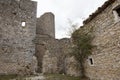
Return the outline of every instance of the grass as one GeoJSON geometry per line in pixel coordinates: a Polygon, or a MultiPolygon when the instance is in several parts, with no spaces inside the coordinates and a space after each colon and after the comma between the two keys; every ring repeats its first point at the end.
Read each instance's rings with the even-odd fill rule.
{"type": "MultiPolygon", "coordinates": [[[[79,77],[70,76],[66,75],[58,74],[44,74],[44,76],[46,79],[44,80],[88,80],[86,79],[82,79],[79,77]]],[[[25,79],[25,75],[23,78],[23,76],[11,75],[0,75],[0,80],[9,80],[14,79],[19,80],[25,80],[24,77],[25,79]]],[[[32,77],[30,76],[28,76],[28,77],[32,77]]],[[[27,77],[27,76],[26,76],[26,77],[27,77]]]]}
{"type": "Polygon", "coordinates": [[[13,79],[17,77],[17,75],[0,75],[0,80],[8,80],[13,79]]]}
{"type": "Polygon", "coordinates": [[[23,76],[13,75],[0,75],[0,80],[10,80],[14,79],[19,80],[25,80],[23,79],[27,76],[23,76]]]}
{"type": "Polygon", "coordinates": [[[80,77],[75,77],[66,75],[58,74],[45,74],[46,80],[81,80],[80,77]]]}

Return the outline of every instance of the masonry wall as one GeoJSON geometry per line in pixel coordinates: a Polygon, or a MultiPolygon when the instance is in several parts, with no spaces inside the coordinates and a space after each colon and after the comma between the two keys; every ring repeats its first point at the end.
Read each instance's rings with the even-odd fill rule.
{"type": "Polygon", "coordinates": [[[51,37],[55,38],[55,21],[54,14],[50,13],[52,12],[48,12],[44,14],[39,18],[37,20],[37,26],[36,31],[37,29],[36,33],[39,34],[43,35],[47,35],[51,37]]]}
{"type": "Polygon", "coordinates": [[[59,55],[60,54],[58,57],[59,61],[59,66],[61,70],[63,70],[64,73],[71,76],[81,76],[81,71],[79,65],[74,56],[71,56],[73,48],[73,46],[72,39],[70,38],[62,38],[64,39],[60,39],[58,45],[59,43],[61,53],[60,51],[59,55]]]}
{"type": "Polygon", "coordinates": [[[32,66],[35,59],[33,56],[35,52],[35,46],[34,42],[33,42],[35,38],[36,26],[36,9],[37,3],[29,0],[0,0],[0,74],[25,74],[29,73],[34,72],[34,70],[32,66]],[[22,26],[22,22],[25,22],[25,26],[22,26]]]}
{"type": "Polygon", "coordinates": [[[59,73],[58,66],[58,60],[59,62],[58,56],[60,56],[59,52],[60,53],[61,52],[59,46],[58,41],[57,40],[53,38],[49,38],[46,42],[45,46],[46,48],[45,54],[44,54],[42,62],[42,72],[45,73],[59,73]]]}
{"type": "Polygon", "coordinates": [[[91,80],[119,80],[120,78],[120,48],[119,50],[120,46],[119,47],[120,39],[120,22],[115,23],[114,18],[113,11],[112,9],[118,5],[120,5],[120,1],[119,0],[115,2],[107,7],[106,9],[96,16],[96,17],[86,24],[84,24],[84,29],[87,30],[91,27],[93,27],[93,34],[95,38],[94,39],[92,43],[96,46],[93,50],[92,55],[90,56],[93,60],[94,65],[90,65],[90,61],[91,60],[87,59],[85,64],[86,74],[91,80]]]}
{"type": "Polygon", "coordinates": [[[70,56],[72,43],[71,44],[71,40],[66,38],[59,40],[53,38],[49,38],[48,42],[47,40],[45,45],[46,49],[45,52],[43,56],[42,63],[42,72],[45,73],[56,73],[65,74],[73,76],[79,76],[81,75],[80,71],[81,70],[77,68],[78,64],[74,57],[70,56]]]}

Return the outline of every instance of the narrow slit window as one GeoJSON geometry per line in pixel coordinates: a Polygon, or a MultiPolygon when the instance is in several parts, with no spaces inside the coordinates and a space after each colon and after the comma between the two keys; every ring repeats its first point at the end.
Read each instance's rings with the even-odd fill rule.
{"type": "Polygon", "coordinates": [[[26,22],[22,22],[22,26],[26,26],[26,22]]]}
{"type": "Polygon", "coordinates": [[[90,60],[90,64],[93,65],[93,61],[91,57],[89,60],[90,60]]]}
{"type": "Polygon", "coordinates": [[[94,65],[93,59],[91,58],[89,58],[89,63],[90,65],[94,65]]]}

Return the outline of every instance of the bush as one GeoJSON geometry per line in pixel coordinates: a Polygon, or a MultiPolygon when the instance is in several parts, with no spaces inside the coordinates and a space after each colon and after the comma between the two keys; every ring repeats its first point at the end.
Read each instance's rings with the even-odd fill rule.
{"type": "Polygon", "coordinates": [[[73,55],[78,62],[80,66],[82,74],[82,77],[85,77],[84,62],[87,57],[92,54],[92,50],[94,46],[91,44],[91,43],[93,39],[92,34],[91,36],[91,31],[93,30],[87,31],[85,32],[84,28],[81,28],[77,30],[72,33],[72,38],[74,46],[73,45],[72,52],[72,57],[73,55]]]}

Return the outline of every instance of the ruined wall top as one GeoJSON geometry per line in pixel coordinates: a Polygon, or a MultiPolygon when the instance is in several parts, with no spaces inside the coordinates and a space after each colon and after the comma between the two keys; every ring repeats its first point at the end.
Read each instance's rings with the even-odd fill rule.
{"type": "Polygon", "coordinates": [[[47,35],[51,37],[55,38],[55,20],[54,22],[55,18],[54,20],[54,14],[50,12],[48,12],[44,14],[39,18],[37,20],[37,26],[36,31],[37,35],[47,35]]]}

